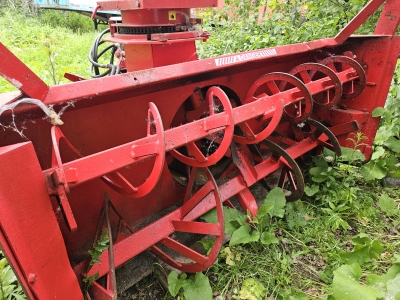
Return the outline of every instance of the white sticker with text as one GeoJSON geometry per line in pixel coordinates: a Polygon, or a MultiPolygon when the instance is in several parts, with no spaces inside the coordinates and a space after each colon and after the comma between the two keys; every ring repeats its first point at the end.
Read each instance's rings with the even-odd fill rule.
{"type": "Polygon", "coordinates": [[[233,55],[219,58],[215,58],[215,60],[216,66],[220,66],[232,64],[239,62],[250,60],[258,58],[266,57],[270,56],[275,55],[277,54],[275,49],[267,49],[263,50],[247,53],[233,55]]]}

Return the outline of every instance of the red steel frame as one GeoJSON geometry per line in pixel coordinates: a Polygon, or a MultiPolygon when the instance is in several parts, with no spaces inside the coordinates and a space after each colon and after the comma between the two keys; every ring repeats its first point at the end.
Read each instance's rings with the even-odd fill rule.
{"type": "MultiPolygon", "coordinates": [[[[326,110],[315,108],[312,117],[328,124],[343,146],[347,144],[346,138],[358,128],[370,138],[363,152],[369,156],[379,120],[370,116],[373,108],[384,105],[400,49],[400,39],[395,33],[400,21],[400,8],[395,0],[387,0],[373,36],[349,36],[385,1],[372,0],[344,30],[335,37],[306,43],[253,51],[131,72],[125,74],[49,87],[0,43],[0,55],[5,58],[0,66],[0,74],[20,90],[21,95],[10,94],[0,95],[0,106],[24,97],[34,98],[59,110],[72,101],[75,107],[68,108],[62,116],[65,125],[52,127],[37,106],[24,104],[2,114],[0,120],[4,125],[13,122],[19,127],[26,122],[24,134],[29,141],[24,140],[18,133],[5,130],[0,132],[0,243],[30,299],[82,299],[80,278],[98,273],[101,277],[110,273],[109,254],[106,250],[96,265],[86,274],[87,253],[93,242],[105,192],[109,194],[113,204],[133,231],[113,245],[115,268],[148,249],[154,250],[157,243],[173,243],[168,237],[174,232],[193,225],[195,232],[217,234],[220,228],[205,225],[201,228],[194,220],[215,206],[218,201],[226,202],[234,196],[239,196],[253,214],[258,208],[248,189],[251,185],[287,164],[286,159],[267,159],[255,165],[239,154],[244,167],[235,175],[218,187],[218,196],[210,184],[205,184],[204,190],[170,213],[138,230],[142,222],[171,205],[180,204],[180,199],[184,199],[186,188],[175,182],[167,164],[172,160],[171,151],[222,130],[228,132],[230,126],[238,125],[256,118],[267,118],[282,112],[283,108],[306,97],[295,88],[271,96],[263,95],[246,102],[246,96],[251,85],[262,75],[272,72],[287,72],[299,64],[318,61],[326,58],[323,54],[338,55],[350,52],[366,71],[366,86],[362,94],[353,99],[341,99],[339,105],[326,110]],[[198,89],[219,86],[213,90],[224,105],[224,111],[177,127],[173,120],[185,101],[198,89]],[[235,106],[222,100],[224,92],[243,105],[235,106]]],[[[294,142],[285,150],[294,159],[329,141],[329,135],[323,134],[294,142]]],[[[106,289],[95,283],[92,292],[99,299],[113,299],[116,289],[106,289]]],[[[324,79],[304,83],[312,96],[324,89],[324,79]]],[[[336,72],[342,85],[355,79],[352,68],[336,72]]],[[[185,255],[205,264],[214,257],[203,257],[177,246],[185,255]]],[[[205,160],[200,164],[204,167],[217,162],[205,160]]],[[[116,226],[118,219],[111,217],[111,225],[116,226]]],[[[143,5],[152,5],[156,2],[144,1],[143,5]]],[[[128,1],[118,1],[127,6],[128,1]]]]}

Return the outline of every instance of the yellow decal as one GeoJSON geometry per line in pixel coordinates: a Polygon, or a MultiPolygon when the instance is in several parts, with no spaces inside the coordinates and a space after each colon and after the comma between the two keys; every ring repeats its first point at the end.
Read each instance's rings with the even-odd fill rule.
{"type": "Polygon", "coordinates": [[[169,20],[176,20],[176,11],[170,11],[169,10],[168,15],[169,20]]]}

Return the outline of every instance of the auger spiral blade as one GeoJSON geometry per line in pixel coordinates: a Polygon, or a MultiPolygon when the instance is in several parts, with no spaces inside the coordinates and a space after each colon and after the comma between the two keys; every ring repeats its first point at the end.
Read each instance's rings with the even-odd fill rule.
{"type": "Polygon", "coordinates": [[[218,162],[225,154],[228,150],[231,143],[234,129],[232,107],[229,99],[222,89],[213,85],[207,91],[206,97],[207,105],[206,114],[204,117],[204,130],[210,132],[210,134],[201,140],[187,143],[179,150],[174,149],[170,152],[174,157],[188,166],[197,167],[208,167],[218,162]],[[216,127],[214,120],[220,119],[223,114],[226,122],[222,126],[216,127]],[[182,148],[187,148],[185,152],[182,148]]]}
{"type": "Polygon", "coordinates": [[[222,207],[222,202],[218,187],[210,171],[206,168],[199,169],[193,168],[190,175],[189,182],[183,204],[179,209],[181,218],[171,221],[175,232],[213,236],[214,240],[213,245],[208,254],[201,253],[187,246],[183,243],[179,241],[172,235],[163,239],[157,244],[150,248],[151,252],[163,261],[171,266],[184,272],[199,272],[203,271],[212,265],[217,258],[223,242],[224,232],[224,219],[222,207]],[[217,223],[209,223],[198,221],[193,221],[192,214],[196,215],[202,208],[202,203],[211,201],[215,207],[217,214],[217,223]],[[201,169],[208,180],[204,185],[197,186],[195,181],[196,175],[201,169]],[[173,257],[173,252],[180,254],[184,261],[181,261],[173,257]]]}

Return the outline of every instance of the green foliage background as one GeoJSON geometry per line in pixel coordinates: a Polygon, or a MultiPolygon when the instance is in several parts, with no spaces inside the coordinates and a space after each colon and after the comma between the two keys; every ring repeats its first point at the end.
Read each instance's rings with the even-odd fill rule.
{"type": "MultiPolygon", "coordinates": [[[[0,26],[1,30],[0,41],[15,55],[20,59],[42,79],[48,84],[54,85],[49,57],[49,52],[55,57],[54,61],[57,79],[57,83],[68,82],[62,75],[66,72],[71,72],[87,78],[89,77],[89,69],[88,54],[92,43],[98,33],[94,31],[94,27],[90,18],[73,13],[66,14],[62,12],[54,11],[45,11],[40,15],[26,15],[20,12],[6,8],[7,9],[0,9],[0,26]],[[70,28],[61,25],[68,23],[72,17],[75,23],[70,23],[70,28]]],[[[15,90],[8,82],[0,77],[0,93],[15,90]]]]}
{"type": "MultiPolygon", "coordinates": [[[[226,0],[224,10],[220,11],[213,9],[207,10],[203,15],[206,29],[212,32],[211,38],[204,46],[200,46],[200,57],[207,57],[287,44],[298,43],[326,37],[333,37],[358,13],[369,0],[290,0],[286,1],[272,0],[254,1],[232,0],[226,0]],[[265,10],[261,9],[265,4],[269,7],[265,10]]],[[[356,33],[365,34],[372,33],[380,11],[377,11],[356,33]]]]}

